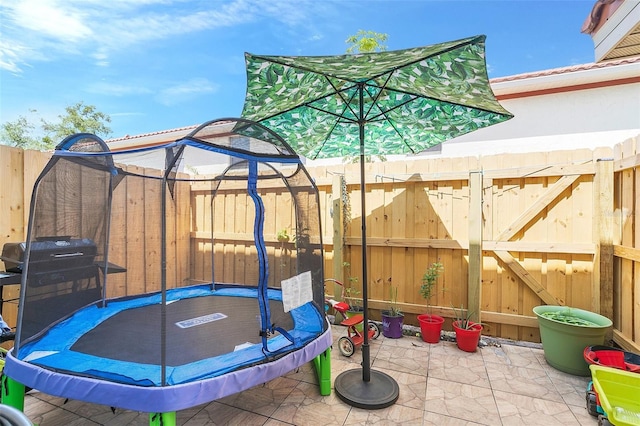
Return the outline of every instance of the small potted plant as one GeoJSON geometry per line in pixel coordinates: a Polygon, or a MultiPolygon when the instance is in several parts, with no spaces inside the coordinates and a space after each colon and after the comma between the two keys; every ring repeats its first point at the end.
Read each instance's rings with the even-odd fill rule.
{"type": "MultiPolygon", "coordinates": [[[[363,314],[362,298],[359,296],[361,292],[356,285],[358,282],[358,278],[351,276],[350,269],[350,262],[343,262],[343,266],[347,280],[344,285],[343,292],[343,300],[350,306],[345,316],[350,317],[359,314],[363,314]]],[[[356,325],[357,330],[363,332],[363,323],[356,325]]]]}
{"type": "Polygon", "coordinates": [[[444,318],[438,315],[433,315],[431,312],[430,300],[434,293],[437,279],[444,269],[442,263],[438,262],[433,262],[427,269],[422,278],[422,284],[420,288],[420,295],[426,300],[427,308],[427,314],[418,315],[417,318],[420,324],[421,334],[423,341],[430,343],[438,343],[440,340],[442,325],[444,322],[444,318]]]}
{"type": "Polygon", "coordinates": [[[471,321],[472,312],[468,310],[465,310],[462,305],[460,309],[453,308],[455,317],[455,319],[452,324],[455,332],[457,345],[459,349],[468,352],[475,352],[478,346],[481,333],[483,328],[481,324],[471,321]]]}
{"type": "Polygon", "coordinates": [[[382,318],[383,332],[383,336],[390,338],[398,338],[402,337],[403,321],[404,316],[399,308],[397,300],[398,290],[397,286],[391,286],[389,307],[387,310],[383,310],[381,314],[382,318]]]}

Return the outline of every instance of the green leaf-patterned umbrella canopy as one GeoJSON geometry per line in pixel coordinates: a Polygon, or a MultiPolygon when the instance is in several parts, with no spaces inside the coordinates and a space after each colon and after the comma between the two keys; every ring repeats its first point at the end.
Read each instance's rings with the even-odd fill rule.
{"type": "Polygon", "coordinates": [[[510,119],[512,115],[498,103],[490,87],[486,69],[484,47],[485,35],[405,50],[347,55],[310,57],[246,55],[247,93],[242,116],[261,123],[278,133],[300,154],[313,159],[349,156],[363,153],[377,155],[416,153],[463,134],[510,119]]]}

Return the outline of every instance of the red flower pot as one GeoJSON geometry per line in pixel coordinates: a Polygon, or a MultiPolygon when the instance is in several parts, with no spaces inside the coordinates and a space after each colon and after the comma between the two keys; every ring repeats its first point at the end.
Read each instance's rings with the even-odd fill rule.
{"type": "Polygon", "coordinates": [[[416,316],[420,324],[421,335],[424,342],[431,343],[438,343],[440,340],[442,325],[444,321],[443,317],[437,315],[425,314],[416,316]]]}
{"type": "Polygon", "coordinates": [[[465,328],[459,327],[459,321],[455,321],[452,323],[456,336],[456,341],[458,348],[464,351],[469,352],[475,352],[478,346],[479,341],[482,329],[482,325],[477,323],[469,322],[469,327],[465,328]]]}

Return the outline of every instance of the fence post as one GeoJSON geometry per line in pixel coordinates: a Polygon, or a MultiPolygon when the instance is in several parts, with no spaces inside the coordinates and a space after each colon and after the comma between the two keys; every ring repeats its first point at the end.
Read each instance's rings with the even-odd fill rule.
{"type": "Polygon", "coordinates": [[[594,189],[593,236],[596,247],[593,263],[591,309],[595,312],[613,320],[613,228],[613,211],[614,207],[613,192],[613,182],[614,176],[612,159],[598,159],[596,165],[596,172],[594,178],[594,189]]]}
{"type": "Polygon", "coordinates": [[[469,273],[467,302],[471,321],[480,322],[481,302],[482,267],[483,267],[482,243],[483,235],[482,211],[483,175],[482,171],[470,172],[469,179],[469,190],[470,194],[469,201],[469,247],[468,251],[469,257],[469,273]]]}
{"type": "MultiPolygon", "coordinates": [[[[344,175],[335,174],[332,180],[332,208],[333,234],[333,278],[344,283],[344,270],[343,266],[344,260],[343,252],[344,242],[344,219],[343,221],[344,200],[343,187],[344,175]]],[[[333,294],[336,299],[340,295],[342,290],[338,285],[334,283],[333,288],[333,294]]]]}

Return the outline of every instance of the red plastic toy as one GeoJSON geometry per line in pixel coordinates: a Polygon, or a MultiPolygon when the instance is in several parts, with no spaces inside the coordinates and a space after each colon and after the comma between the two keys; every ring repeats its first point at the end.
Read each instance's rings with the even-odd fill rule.
{"type": "MultiPolygon", "coordinates": [[[[331,299],[326,299],[327,304],[334,308],[344,319],[339,323],[347,328],[347,336],[341,337],[338,341],[339,350],[343,356],[349,357],[353,355],[356,348],[358,348],[364,343],[364,334],[356,327],[364,322],[364,316],[361,314],[357,314],[347,317],[346,313],[350,308],[349,304],[331,299]]],[[[369,339],[376,339],[380,334],[379,326],[373,322],[368,322],[368,335],[369,339]]],[[[341,294],[344,287],[341,281],[333,279],[326,279],[325,282],[333,282],[341,286],[341,294]]]]}

